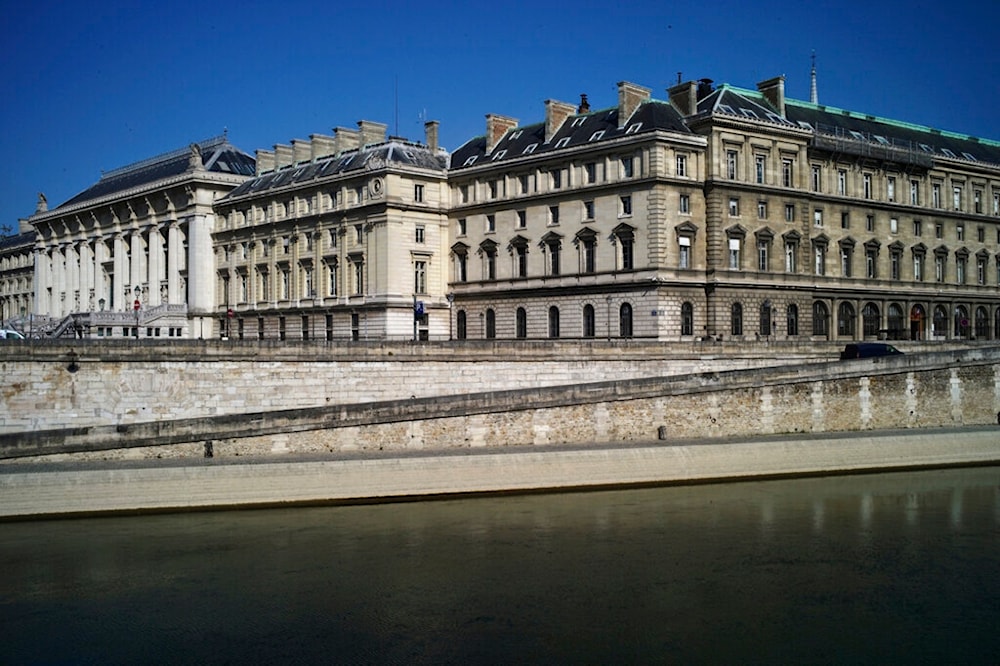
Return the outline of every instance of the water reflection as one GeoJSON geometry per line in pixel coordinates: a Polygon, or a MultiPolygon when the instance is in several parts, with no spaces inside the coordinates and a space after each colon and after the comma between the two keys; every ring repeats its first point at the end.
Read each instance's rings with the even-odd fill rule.
{"type": "Polygon", "coordinates": [[[1000,576],[1000,469],[992,468],[558,495],[470,499],[443,502],[5,524],[0,531],[0,619],[6,636],[0,643],[0,663],[62,662],[85,663],[621,663],[997,663],[1000,659],[1000,576]]]}

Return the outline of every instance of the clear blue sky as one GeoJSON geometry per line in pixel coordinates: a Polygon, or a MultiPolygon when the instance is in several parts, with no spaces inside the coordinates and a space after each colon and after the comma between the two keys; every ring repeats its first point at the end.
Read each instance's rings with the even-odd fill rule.
{"type": "Polygon", "coordinates": [[[650,87],[661,100],[680,72],[685,80],[707,78],[749,88],[761,80],[784,73],[787,96],[808,100],[810,55],[816,51],[820,103],[991,139],[1000,139],[997,33],[1000,5],[994,0],[882,2],[825,1],[616,2],[581,0],[566,2],[329,2],[192,2],[0,0],[0,226],[33,214],[38,191],[46,194],[52,208],[94,183],[106,171],[228,131],[231,142],[248,152],[368,119],[388,123],[391,132],[422,141],[424,118],[441,121],[441,143],[450,150],[485,130],[485,113],[509,114],[526,124],[542,120],[545,98],[575,103],[586,92],[594,109],[616,105],[616,82],[626,80],[650,87]]]}

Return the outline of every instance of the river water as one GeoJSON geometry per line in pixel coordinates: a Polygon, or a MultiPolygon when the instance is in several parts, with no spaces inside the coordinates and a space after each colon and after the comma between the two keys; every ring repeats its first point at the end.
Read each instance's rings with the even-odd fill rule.
{"type": "Polygon", "coordinates": [[[46,663],[601,664],[639,663],[784,664],[1000,664],[1000,468],[969,469],[546,495],[475,498],[429,502],[9,523],[0,526],[0,664],[46,663]]]}

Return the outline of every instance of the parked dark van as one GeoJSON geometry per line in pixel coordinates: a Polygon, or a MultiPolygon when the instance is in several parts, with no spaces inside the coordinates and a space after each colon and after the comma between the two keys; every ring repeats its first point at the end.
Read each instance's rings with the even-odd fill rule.
{"type": "Polygon", "coordinates": [[[841,360],[899,355],[904,353],[890,344],[878,342],[863,342],[861,343],[853,343],[846,345],[840,356],[841,360]]]}

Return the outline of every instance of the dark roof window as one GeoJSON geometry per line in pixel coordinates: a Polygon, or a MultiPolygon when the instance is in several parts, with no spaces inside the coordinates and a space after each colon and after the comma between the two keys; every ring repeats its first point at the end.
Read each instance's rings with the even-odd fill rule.
{"type": "Polygon", "coordinates": [[[599,140],[604,137],[605,132],[604,130],[600,130],[600,131],[595,132],[590,136],[589,141],[592,141],[599,140]]]}
{"type": "Polygon", "coordinates": [[[522,154],[530,154],[534,152],[538,145],[538,143],[532,143],[525,147],[525,148],[522,154]]]}

